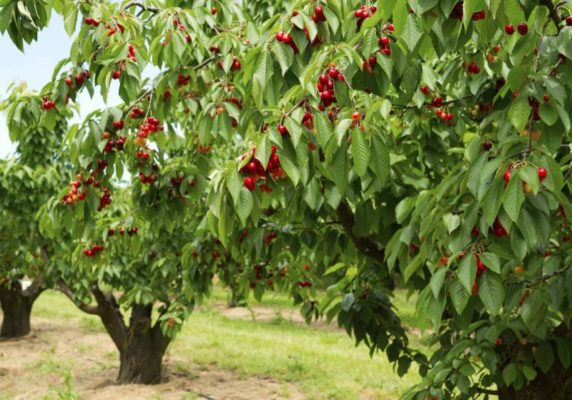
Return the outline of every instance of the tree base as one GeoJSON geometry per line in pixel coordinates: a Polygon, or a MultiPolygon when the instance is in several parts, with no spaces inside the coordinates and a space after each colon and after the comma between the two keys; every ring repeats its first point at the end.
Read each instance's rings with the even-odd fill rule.
{"type": "Polygon", "coordinates": [[[11,288],[4,287],[0,287],[0,300],[3,316],[2,325],[0,329],[0,338],[7,339],[22,337],[28,335],[31,329],[31,325],[30,320],[33,303],[35,299],[24,295],[19,285],[11,288]]]}

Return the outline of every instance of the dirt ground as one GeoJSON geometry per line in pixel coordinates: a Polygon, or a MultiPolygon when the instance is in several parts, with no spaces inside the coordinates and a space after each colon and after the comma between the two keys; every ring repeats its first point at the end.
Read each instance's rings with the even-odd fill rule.
{"type": "Polygon", "coordinates": [[[211,367],[194,365],[188,360],[178,359],[174,354],[168,354],[165,361],[164,382],[155,386],[133,385],[115,385],[114,380],[118,371],[118,358],[112,342],[106,334],[88,331],[74,323],[65,324],[58,321],[57,325],[48,320],[33,318],[34,334],[19,340],[0,341],[0,399],[23,400],[46,399],[129,400],[163,399],[167,400],[182,399],[232,400],[303,399],[304,397],[293,385],[281,383],[275,380],[263,377],[241,378],[231,372],[211,367]],[[69,382],[66,387],[66,376],[69,382]]]}

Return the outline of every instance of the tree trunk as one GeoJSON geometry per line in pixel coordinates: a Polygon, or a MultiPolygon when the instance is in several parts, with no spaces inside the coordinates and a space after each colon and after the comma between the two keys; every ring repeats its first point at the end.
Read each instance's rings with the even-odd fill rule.
{"type": "Polygon", "coordinates": [[[151,324],[152,305],[146,305],[134,304],[132,307],[132,312],[130,321],[126,346],[120,350],[120,369],[118,378],[118,382],[122,384],[136,383],[143,384],[155,384],[161,382],[162,370],[162,360],[170,340],[162,334],[158,323],[153,326],[151,324]]]}
{"type": "Polygon", "coordinates": [[[5,286],[0,286],[0,303],[3,313],[2,325],[0,331],[0,338],[5,339],[15,338],[25,336],[30,333],[31,328],[30,319],[33,305],[42,290],[39,286],[33,283],[29,290],[23,291],[20,281],[15,281],[5,286]]]}
{"type": "Polygon", "coordinates": [[[572,368],[566,369],[559,363],[555,364],[546,375],[538,370],[538,376],[526,386],[519,390],[512,388],[499,388],[499,400],[568,400],[572,399],[572,368]]]}
{"type": "Polygon", "coordinates": [[[230,308],[239,307],[245,307],[247,304],[246,299],[244,295],[240,290],[238,284],[234,283],[230,285],[231,293],[228,305],[230,308]]]}

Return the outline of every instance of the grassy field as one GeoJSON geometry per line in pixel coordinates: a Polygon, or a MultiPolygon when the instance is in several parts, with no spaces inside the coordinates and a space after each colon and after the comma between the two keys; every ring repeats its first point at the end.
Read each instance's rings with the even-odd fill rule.
{"type": "MultiPolygon", "coordinates": [[[[193,368],[214,368],[231,372],[240,379],[259,377],[269,378],[284,384],[279,397],[288,399],[292,387],[306,399],[338,399],[342,400],[363,399],[397,399],[403,391],[417,380],[416,374],[412,373],[402,378],[397,377],[382,353],[370,359],[367,348],[360,346],[356,348],[352,340],[343,332],[332,326],[307,326],[299,321],[296,310],[285,295],[273,294],[266,297],[263,303],[251,302],[251,310],[240,310],[229,313],[225,306],[226,294],[221,290],[216,290],[212,299],[197,310],[186,323],[181,334],[171,346],[168,353],[168,371],[184,372],[193,368]]],[[[54,292],[46,292],[38,301],[34,310],[34,316],[51,322],[66,321],[78,326],[84,335],[104,332],[97,318],[82,314],[63,296],[54,292]]],[[[396,303],[407,323],[413,323],[413,300],[407,301],[403,293],[398,293],[396,303]]],[[[56,356],[51,356],[49,365],[68,362],[66,371],[75,379],[79,379],[72,360],[58,360],[56,356]]],[[[117,357],[113,351],[108,351],[101,361],[106,369],[117,367],[117,357]]],[[[73,380],[67,380],[65,392],[73,394],[73,380]]],[[[57,387],[51,389],[49,398],[75,398],[52,394],[57,387]]],[[[36,361],[37,373],[42,375],[41,366],[36,361]]]]}

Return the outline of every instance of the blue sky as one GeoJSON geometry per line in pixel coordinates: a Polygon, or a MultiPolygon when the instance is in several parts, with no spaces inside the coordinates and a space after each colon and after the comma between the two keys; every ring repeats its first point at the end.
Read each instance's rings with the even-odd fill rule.
{"type": "MultiPolygon", "coordinates": [[[[16,48],[7,35],[0,36],[0,53],[2,57],[0,64],[0,99],[4,96],[5,91],[11,82],[18,82],[25,81],[30,89],[39,90],[51,79],[53,69],[60,60],[68,56],[72,40],[65,32],[61,18],[54,13],[48,27],[38,34],[38,41],[26,46],[23,54],[16,48]]],[[[0,158],[5,158],[14,152],[14,147],[9,139],[4,116],[0,114],[0,158]]],[[[103,101],[99,95],[90,100],[88,93],[83,93],[78,100],[81,106],[81,114],[85,115],[94,109],[103,106],[103,101]]],[[[113,105],[118,102],[118,98],[113,96],[110,90],[110,101],[113,105]]]]}

